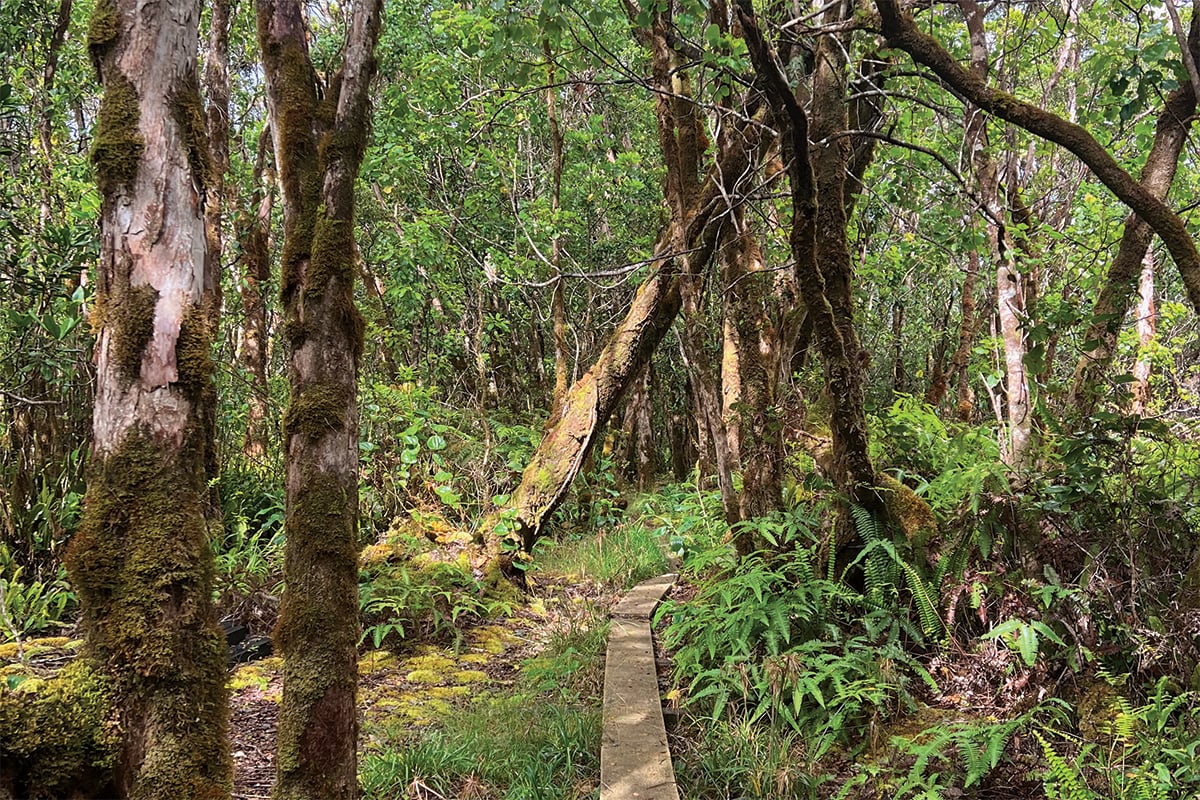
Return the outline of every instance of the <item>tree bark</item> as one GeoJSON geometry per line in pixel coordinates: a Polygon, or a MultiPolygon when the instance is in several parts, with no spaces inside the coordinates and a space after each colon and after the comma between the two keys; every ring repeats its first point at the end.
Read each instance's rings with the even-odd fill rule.
{"type": "MultiPolygon", "coordinates": [[[[983,110],[968,104],[965,112],[968,117],[966,145],[972,156],[977,186],[984,212],[990,255],[996,271],[996,299],[1004,357],[1007,431],[1003,432],[1000,449],[1002,459],[1011,470],[1019,473],[1027,467],[1032,448],[1032,418],[1029,388],[1024,362],[1026,351],[1022,323],[1026,308],[1025,278],[1017,269],[1013,244],[1004,228],[1005,208],[1001,202],[999,169],[989,150],[986,120],[983,110]]],[[[989,55],[981,8],[975,0],[959,0],[971,46],[970,74],[986,83],[989,68],[989,55]]]]}
{"type": "Polygon", "coordinates": [[[245,318],[239,355],[244,368],[249,375],[250,394],[248,399],[247,422],[242,449],[247,459],[262,460],[268,452],[268,414],[269,388],[267,376],[267,352],[268,322],[266,293],[271,279],[270,244],[269,230],[274,196],[272,185],[274,180],[272,136],[268,127],[262,131],[258,145],[253,180],[254,185],[247,208],[243,210],[238,226],[242,243],[242,283],[240,294],[245,318]]]}
{"type": "MultiPolygon", "coordinates": [[[[844,91],[845,49],[829,34],[818,39],[813,82],[813,138],[824,143],[810,153],[808,116],[797,101],[778,62],[763,38],[750,0],[738,0],[736,7],[752,63],[768,94],[784,144],[783,152],[791,184],[793,217],[789,243],[796,263],[797,279],[808,313],[813,317],[813,330],[824,364],[826,387],[831,399],[832,466],[836,483],[848,499],[882,518],[886,512],[869,455],[865,413],[863,355],[853,323],[851,288],[851,261],[846,236],[845,186],[849,144],[839,133],[846,131],[847,115],[844,91]]],[[[841,14],[845,9],[833,8],[830,14],[841,14]]]]}
{"type": "Polygon", "coordinates": [[[98,2],[88,30],[89,50],[105,87],[91,149],[101,193],[101,245],[93,320],[98,326],[92,453],[84,515],[67,555],[67,567],[80,601],[87,656],[112,674],[118,692],[123,741],[116,771],[120,796],[169,799],[229,797],[231,785],[224,642],[212,604],[213,563],[204,512],[205,466],[213,442],[201,412],[212,385],[212,321],[203,304],[215,267],[205,236],[205,190],[212,176],[197,71],[200,2],[144,6],[131,0],[98,2]]]}
{"type": "Polygon", "coordinates": [[[356,388],[364,325],[355,303],[354,184],[365,146],[369,112],[368,86],[375,71],[374,51],[379,35],[382,0],[355,2],[342,63],[318,100],[318,81],[309,57],[307,35],[298,0],[258,0],[258,28],[284,215],[281,292],[292,395],[282,423],[286,461],[285,590],[274,640],[284,659],[283,690],[278,729],[275,799],[350,800],[358,795],[356,767],[358,603],[357,599],[358,423],[356,388]]]}
{"type": "Polygon", "coordinates": [[[1150,350],[1156,334],[1157,315],[1155,302],[1154,263],[1153,253],[1148,251],[1144,259],[1139,285],[1140,300],[1138,305],[1137,328],[1139,342],[1138,357],[1133,368],[1134,383],[1132,387],[1133,393],[1131,412],[1138,416],[1145,416],[1151,398],[1149,380],[1152,366],[1150,350]]]}

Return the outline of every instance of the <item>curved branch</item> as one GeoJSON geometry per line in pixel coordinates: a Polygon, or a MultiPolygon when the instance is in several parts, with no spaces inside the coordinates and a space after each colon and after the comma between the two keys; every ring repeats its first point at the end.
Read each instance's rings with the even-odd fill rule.
{"type": "Polygon", "coordinates": [[[1200,254],[1182,219],[1168,206],[1120,166],[1110,153],[1085,129],[1042,108],[990,87],[983,78],[967,70],[935,39],[919,29],[910,15],[902,11],[897,0],[875,0],[881,19],[883,33],[889,46],[905,51],[916,61],[926,66],[977,106],[1040,137],[1064,147],[1078,157],[1111,192],[1150,225],[1163,241],[1175,262],[1183,280],[1191,304],[1200,312],[1200,254]]]}

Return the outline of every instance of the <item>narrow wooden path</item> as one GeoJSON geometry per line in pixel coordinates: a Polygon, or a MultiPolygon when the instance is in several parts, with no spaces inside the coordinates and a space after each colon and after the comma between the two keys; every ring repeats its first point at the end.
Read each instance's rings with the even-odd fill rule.
{"type": "Polygon", "coordinates": [[[630,591],[613,611],[606,656],[603,710],[603,730],[601,754],[601,800],[679,800],[666,734],[659,694],[650,619],[662,597],[675,581],[676,575],[668,574],[641,583],[630,591]]]}

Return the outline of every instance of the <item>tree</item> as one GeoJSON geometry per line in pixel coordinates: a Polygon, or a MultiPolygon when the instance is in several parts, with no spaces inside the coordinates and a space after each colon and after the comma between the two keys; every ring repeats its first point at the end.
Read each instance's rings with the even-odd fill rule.
{"type": "Polygon", "coordinates": [[[358,725],[356,704],[358,623],[357,582],[358,418],[356,398],[359,362],[363,346],[363,321],[355,305],[354,185],[364,151],[369,119],[369,84],[375,72],[374,50],[379,36],[382,0],[354,3],[341,68],[323,85],[310,61],[307,31],[298,0],[258,0],[258,28],[284,216],[282,267],[283,334],[287,340],[291,394],[283,425],[286,463],[286,544],[284,572],[286,587],[274,639],[284,658],[284,689],[280,712],[274,797],[332,800],[357,797],[356,746],[358,725]]]}
{"type": "Polygon", "coordinates": [[[145,798],[220,798],[229,796],[231,764],[228,752],[224,641],[211,603],[213,566],[204,511],[206,463],[213,443],[203,414],[211,387],[212,317],[204,311],[205,288],[214,283],[216,266],[205,240],[205,189],[213,180],[197,73],[199,2],[142,7],[131,0],[107,0],[96,5],[88,32],[89,47],[104,88],[91,152],[102,197],[101,224],[102,245],[93,318],[98,330],[92,452],[83,518],[66,562],[80,601],[87,656],[112,674],[119,698],[123,739],[116,780],[122,796],[145,798]]]}

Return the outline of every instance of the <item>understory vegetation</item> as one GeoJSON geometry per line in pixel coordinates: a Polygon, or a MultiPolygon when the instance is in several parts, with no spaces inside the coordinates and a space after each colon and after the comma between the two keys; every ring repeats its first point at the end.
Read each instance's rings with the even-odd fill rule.
{"type": "Polygon", "coordinates": [[[622,591],[670,571],[679,577],[654,617],[669,738],[683,798],[1187,800],[1200,794],[1200,154],[1194,135],[1200,92],[1200,5],[1122,0],[752,2],[748,0],[419,0],[175,0],[0,0],[0,797],[100,796],[117,784],[131,797],[355,800],[597,800],[607,616],[622,591]]]}

